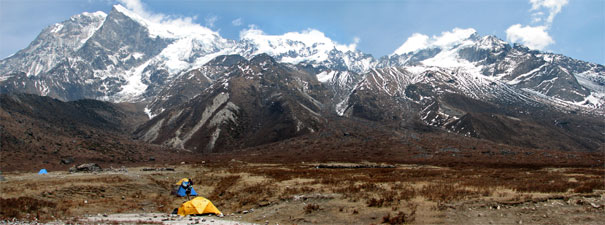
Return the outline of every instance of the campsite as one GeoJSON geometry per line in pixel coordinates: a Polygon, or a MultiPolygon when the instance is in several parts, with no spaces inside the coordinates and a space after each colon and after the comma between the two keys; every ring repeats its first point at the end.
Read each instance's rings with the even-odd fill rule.
{"type": "Polygon", "coordinates": [[[181,164],[154,165],[157,170],[139,166],[95,172],[71,173],[66,170],[49,171],[43,176],[34,171],[1,173],[7,180],[0,183],[0,215],[3,222],[30,221],[68,223],[137,224],[390,224],[566,224],[574,223],[598,224],[605,220],[605,191],[603,187],[605,172],[602,168],[530,168],[439,166],[404,164],[350,163],[255,163],[236,160],[219,160],[181,164]],[[184,178],[191,179],[196,195],[209,200],[224,217],[219,217],[213,212],[200,216],[170,214],[187,201],[187,197],[180,197],[175,192],[184,178]]]}

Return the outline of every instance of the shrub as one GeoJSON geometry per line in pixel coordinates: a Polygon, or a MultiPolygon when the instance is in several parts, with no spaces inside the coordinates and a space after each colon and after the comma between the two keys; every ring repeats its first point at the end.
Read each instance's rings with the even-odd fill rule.
{"type": "Polygon", "coordinates": [[[56,207],[56,203],[39,199],[28,197],[21,197],[17,198],[7,198],[9,199],[0,198],[0,219],[9,219],[13,218],[22,219],[20,218],[29,219],[34,219],[34,218],[42,220],[46,218],[40,218],[39,213],[42,211],[47,211],[56,207]]]}
{"type": "Polygon", "coordinates": [[[235,185],[240,178],[240,176],[238,175],[232,175],[230,176],[226,176],[221,179],[216,185],[213,191],[209,196],[210,199],[222,199],[227,198],[232,196],[223,196],[229,193],[228,190],[235,185]]]}
{"type": "Polygon", "coordinates": [[[399,212],[395,215],[390,216],[392,215],[390,213],[384,216],[383,219],[382,223],[393,224],[403,224],[407,222],[411,222],[412,221],[408,221],[407,215],[403,212],[399,212]]]}
{"type": "Polygon", "coordinates": [[[307,204],[304,208],[305,213],[308,214],[312,213],[312,212],[320,210],[320,208],[318,204],[309,203],[311,204],[307,204]]]}
{"type": "Polygon", "coordinates": [[[422,196],[426,197],[429,201],[446,201],[444,202],[463,199],[467,197],[480,195],[478,191],[472,191],[462,188],[449,184],[431,184],[423,187],[420,192],[422,196]]]}
{"type": "Polygon", "coordinates": [[[584,182],[574,189],[574,192],[577,193],[592,193],[594,189],[605,189],[605,184],[603,181],[595,180],[589,180],[591,181],[584,182]]]}

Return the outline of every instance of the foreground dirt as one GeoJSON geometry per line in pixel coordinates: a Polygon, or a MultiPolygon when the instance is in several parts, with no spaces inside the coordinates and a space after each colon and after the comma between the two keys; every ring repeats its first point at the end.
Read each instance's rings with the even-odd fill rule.
{"type": "Polygon", "coordinates": [[[138,213],[136,214],[112,214],[108,215],[106,214],[87,217],[81,220],[82,222],[99,224],[106,223],[118,223],[122,224],[127,223],[150,224],[155,224],[178,225],[197,224],[220,225],[246,225],[251,223],[221,219],[211,216],[186,216],[184,217],[172,214],[158,213],[138,213]]]}
{"type": "Polygon", "coordinates": [[[603,218],[605,199],[602,194],[599,195],[569,196],[552,196],[525,201],[509,202],[498,202],[480,201],[460,204],[451,208],[445,209],[446,220],[454,223],[464,221],[465,224],[603,224],[603,218]]]}
{"type": "Polygon", "coordinates": [[[120,171],[78,174],[71,174],[65,171],[51,171],[47,176],[30,173],[4,173],[5,181],[0,182],[0,218],[5,222],[14,220],[70,223],[195,224],[242,224],[247,223],[268,224],[399,224],[403,223],[420,224],[601,224],[605,219],[605,168],[538,168],[442,167],[418,165],[392,165],[365,163],[295,164],[253,164],[233,160],[228,162],[187,165],[158,165],[154,168],[171,167],[175,171],[143,171],[144,167],[133,167],[120,171]],[[225,215],[224,219],[212,216],[198,217],[180,217],[168,215],[186,199],[171,195],[175,182],[184,177],[193,178],[197,194],[210,199],[225,215]]]}

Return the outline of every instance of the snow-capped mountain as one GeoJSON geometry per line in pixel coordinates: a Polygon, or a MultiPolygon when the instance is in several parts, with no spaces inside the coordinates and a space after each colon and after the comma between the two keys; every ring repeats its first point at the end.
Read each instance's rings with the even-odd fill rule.
{"type": "Polygon", "coordinates": [[[163,87],[190,71],[199,68],[219,55],[238,54],[249,59],[258,54],[267,53],[282,62],[295,63],[303,63],[337,70],[366,71],[377,63],[373,57],[355,50],[355,45],[341,45],[331,40],[318,31],[310,30],[299,33],[294,32],[283,35],[268,35],[259,30],[251,29],[242,33],[242,41],[225,40],[216,32],[204,27],[179,20],[155,20],[147,19],[119,5],[115,5],[108,15],[101,12],[95,13],[85,13],[73,17],[69,20],[47,27],[31,45],[11,57],[0,61],[2,68],[0,78],[3,92],[24,92],[50,96],[64,100],[91,98],[117,102],[150,101],[159,93],[163,87]]]}
{"type": "Polygon", "coordinates": [[[578,105],[600,108],[605,104],[605,66],[584,62],[560,55],[532,50],[517,44],[512,46],[494,36],[479,36],[474,29],[455,29],[450,32],[445,32],[440,36],[430,38],[426,36],[418,35],[413,36],[391,55],[381,59],[378,67],[433,66],[454,69],[460,69],[496,81],[500,81],[512,86],[534,92],[578,105]]]}
{"type": "MultiPolygon", "coordinates": [[[[110,13],[85,13],[46,28],[27,48],[0,62],[0,93],[23,92],[54,97],[63,100],[73,100],[86,98],[120,102],[147,102],[148,115],[157,115],[168,108],[188,100],[198,95],[206,88],[221,78],[222,72],[233,65],[206,64],[220,55],[239,55],[250,61],[256,55],[265,53],[282,63],[289,63],[316,75],[317,80],[332,89],[334,104],[342,102],[358,86],[360,81],[372,78],[376,71],[388,72],[390,68],[404,69],[417,74],[439,68],[452,71],[457,75],[466,74],[489,83],[503,84],[533,95],[550,97],[553,101],[574,104],[588,108],[602,108],[605,102],[605,67],[559,55],[532,50],[519,45],[510,45],[494,36],[480,36],[472,29],[458,29],[431,37],[416,33],[391,55],[377,59],[356,49],[355,44],[346,45],[335,42],[319,31],[311,29],[300,32],[292,32],[281,35],[269,35],[254,27],[241,32],[239,41],[225,39],[217,32],[182,19],[158,18],[146,18],[116,4],[110,13]],[[186,85],[191,82],[198,85],[186,85]]],[[[481,95],[470,91],[465,94],[481,95]]]]}
{"type": "Polygon", "coordinates": [[[585,106],[580,106],[548,96],[536,94],[535,91],[520,89],[503,81],[494,80],[481,74],[470,73],[460,68],[449,68],[425,66],[412,66],[408,67],[393,67],[373,70],[364,77],[343,101],[336,105],[336,110],[339,115],[349,118],[358,118],[383,123],[396,129],[430,132],[432,128],[436,128],[459,134],[463,136],[479,138],[507,144],[513,143],[524,147],[553,148],[572,150],[583,149],[593,151],[603,146],[602,132],[603,120],[602,111],[593,112],[587,111],[585,106]]]}
{"type": "Polygon", "coordinates": [[[303,63],[312,65],[315,67],[325,67],[334,70],[346,70],[356,72],[364,72],[374,67],[377,63],[375,59],[370,55],[356,50],[356,44],[345,45],[339,44],[325,36],[322,32],[310,29],[302,32],[291,32],[281,35],[268,35],[257,29],[253,28],[242,32],[240,36],[240,46],[241,52],[238,53],[248,58],[251,56],[263,53],[270,55],[280,62],[295,64],[303,63]]]}

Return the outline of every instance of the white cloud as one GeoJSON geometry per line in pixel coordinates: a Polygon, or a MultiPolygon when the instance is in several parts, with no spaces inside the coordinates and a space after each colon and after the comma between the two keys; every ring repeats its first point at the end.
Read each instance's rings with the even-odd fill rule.
{"type": "Polygon", "coordinates": [[[532,26],[528,25],[524,26],[517,24],[511,26],[506,30],[507,38],[510,42],[520,43],[532,49],[544,50],[549,45],[554,44],[555,42],[548,32],[553,22],[556,15],[561,12],[562,8],[568,3],[568,0],[528,0],[532,6],[530,10],[533,12],[531,16],[532,22],[534,24],[542,23],[542,25],[532,26]]]}
{"type": "Polygon", "coordinates": [[[243,23],[241,18],[238,18],[236,19],[231,22],[233,26],[241,26],[243,23]]]}
{"type": "Polygon", "coordinates": [[[408,52],[412,52],[426,47],[429,45],[429,37],[426,35],[418,33],[415,33],[407,39],[405,43],[398,48],[393,54],[403,54],[408,52]]]}
{"type": "Polygon", "coordinates": [[[532,23],[538,23],[543,21],[543,19],[544,13],[542,12],[537,12],[532,14],[532,23]]]}
{"type": "Polygon", "coordinates": [[[546,26],[534,26],[536,27],[528,26],[523,26],[520,24],[516,24],[511,26],[506,30],[507,38],[510,42],[520,43],[532,49],[542,50],[549,45],[555,43],[551,36],[548,34],[546,26]]]}
{"type": "Polygon", "coordinates": [[[164,19],[166,16],[162,14],[154,14],[145,10],[144,6],[140,0],[118,0],[118,2],[123,4],[126,8],[130,10],[136,14],[144,18],[155,22],[156,21],[158,22],[164,19]]]}
{"type": "Polygon", "coordinates": [[[541,19],[538,20],[542,22],[542,18],[545,14],[540,10],[544,10],[544,9],[548,10],[548,16],[545,21],[547,26],[551,25],[556,15],[561,12],[562,7],[566,5],[568,2],[568,0],[530,0],[530,2],[532,6],[531,11],[537,11],[536,13],[532,14],[533,20],[537,20],[536,17],[541,19]]]}
{"type": "Polygon", "coordinates": [[[405,43],[395,50],[393,54],[402,54],[415,51],[422,49],[434,47],[438,47],[447,49],[455,45],[460,43],[468,38],[477,31],[472,28],[464,29],[459,28],[455,28],[451,31],[442,32],[440,36],[435,36],[430,37],[426,35],[418,33],[415,33],[407,39],[405,43]]]}
{"type": "Polygon", "coordinates": [[[147,25],[150,30],[150,35],[158,35],[167,37],[182,36],[188,36],[200,34],[207,35],[219,35],[216,32],[193,22],[197,17],[192,17],[170,16],[159,13],[155,13],[147,10],[145,5],[139,0],[116,0],[123,5],[118,8],[125,8],[127,9],[126,13],[130,16],[137,19],[138,21],[147,25]]]}
{"type": "Polygon", "coordinates": [[[458,28],[454,28],[451,32],[449,31],[442,32],[441,36],[438,37],[434,36],[433,37],[434,42],[431,44],[438,46],[447,48],[460,42],[466,39],[476,32],[473,28],[464,29],[458,28]]]}
{"type": "Polygon", "coordinates": [[[218,17],[216,16],[210,16],[205,18],[205,23],[207,27],[214,28],[216,20],[217,21],[218,21],[218,17]]]}
{"type": "Polygon", "coordinates": [[[348,45],[347,46],[348,50],[354,51],[357,47],[357,46],[361,40],[359,37],[354,37],[353,39],[353,43],[352,43],[348,45]]]}

